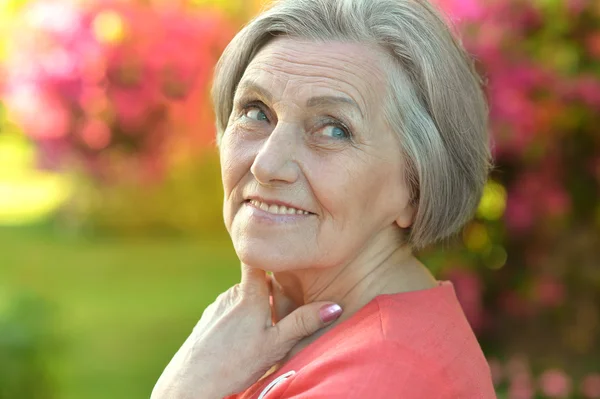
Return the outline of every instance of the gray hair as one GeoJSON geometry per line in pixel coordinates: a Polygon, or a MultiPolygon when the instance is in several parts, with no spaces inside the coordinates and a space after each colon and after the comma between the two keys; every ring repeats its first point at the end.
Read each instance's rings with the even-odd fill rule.
{"type": "Polygon", "coordinates": [[[450,236],[460,230],[473,215],[477,207],[491,164],[487,124],[488,110],[480,79],[469,56],[436,9],[425,0],[280,0],[246,25],[229,44],[216,67],[212,98],[215,107],[218,143],[225,130],[232,110],[236,88],[247,67],[259,50],[275,37],[286,36],[321,42],[333,40],[377,45],[392,56],[396,67],[390,73],[387,105],[384,112],[389,125],[399,136],[400,145],[406,160],[407,178],[411,193],[411,201],[416,210],[415,218],[407,238],[408,244],[415,248],[420,248],[450,236]]]}

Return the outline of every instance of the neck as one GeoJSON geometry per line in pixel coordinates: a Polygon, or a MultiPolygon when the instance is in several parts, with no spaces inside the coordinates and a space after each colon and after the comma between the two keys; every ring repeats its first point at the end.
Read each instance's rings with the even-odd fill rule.
{"type": "Polygon", "coordinates": [[[353,260],[335,267],[325,268],[315,268],[273,273],[275,278],[281,285],[286,293],[299,305],[320,301],[332,301],[337,303],[345,310],[337,322],[349,317],[377,296],[383,294],[391,294],[429,288],[436,286],[436,281],[427,268],[415,258],[410,247],[398,244],[398,240],[391,239],[385,240],[380,239],[368,246],[353,260]]]}
{"type": "Polygon", "coordinates": [[[427,268],[415,258],[409,247],[398,244],[399,240],[377,240],[360,253],[354,260],[336,267],[307,269],[274,273],[274,277],[282,287],[287,296],[294,300],[298,306],[317,301],[333,301],[342,307],[343,313],[335,322],[298,342],[290,351],[271,371],[275,371],[297,353],[335,325],[349,318],[378,295],[413,291],[435,287],[437,283],[427,268]]]}

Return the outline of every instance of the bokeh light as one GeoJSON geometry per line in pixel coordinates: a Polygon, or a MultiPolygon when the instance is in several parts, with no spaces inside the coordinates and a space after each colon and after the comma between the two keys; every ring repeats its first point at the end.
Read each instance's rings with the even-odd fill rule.
{"type": "Polygon", "coordinates": [[[498,220],[503,217],[506,206],[507,195],[506,190],[502,185],[490,180],[484,188],[482,196],[477,212],[478,216],[487,220],[493,221],[498,220]]]}
{"type": "Polygon", "coordinates": [[[94,19],[92,24],[94,36],[99,42],[107,44],[117,44],[123,41],[126,29],[124,21],[118,12],[112,11],[102,11],[94,19]]]}

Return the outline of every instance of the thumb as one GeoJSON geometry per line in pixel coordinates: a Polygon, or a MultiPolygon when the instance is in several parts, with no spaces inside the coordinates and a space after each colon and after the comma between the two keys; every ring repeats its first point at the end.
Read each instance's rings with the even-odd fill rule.
{"type": "Polygon", "coordinates": [[[277,331],[280,342],[291,342],[295,343],[303,338],[311,335],[320,329],[330,324],[342,314],[342,309],[339,305],[329,302],[315,302],[297,308],[287,316],[278,322],[274,327],[277,331]]]}

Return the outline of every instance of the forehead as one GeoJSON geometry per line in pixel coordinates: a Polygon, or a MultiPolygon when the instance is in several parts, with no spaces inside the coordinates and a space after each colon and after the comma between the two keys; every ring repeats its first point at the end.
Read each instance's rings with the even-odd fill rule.
{"type": "Polygon", "coordinates": [[[386,75],[383,69],[389,61],[383,52],[376,47],[360,43],[330,42],[315,42],[286,37],[276,39],[261,49],[248,66],[240,83],[254,83],[268,89],[274,97],[283,100],[287,96],[295,96],[298,100],[319,95],[346,95],[355,101],[363,110],[367,110],[380,103],[382,96],[386,89],[386,75]]]}

